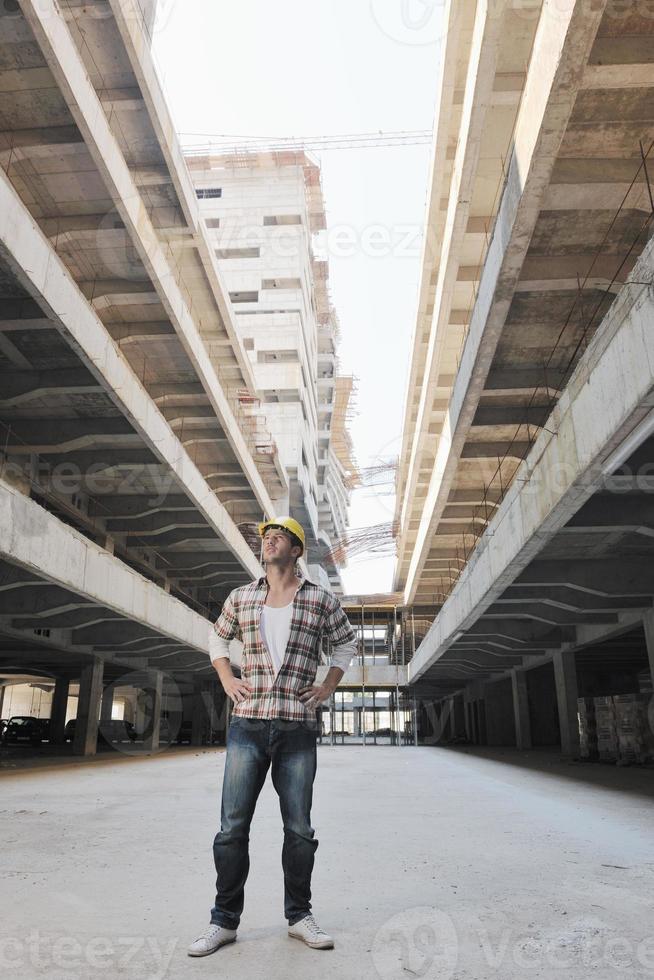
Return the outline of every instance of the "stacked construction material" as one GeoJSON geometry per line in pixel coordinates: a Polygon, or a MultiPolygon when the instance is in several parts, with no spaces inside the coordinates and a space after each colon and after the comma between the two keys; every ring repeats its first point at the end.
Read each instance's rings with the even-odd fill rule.
{"type": "Polygon", "coordinates": [[[595,714],[598,753],[600,760],[614,762],[618,760],[618,739],[617,735],[614,700],[612,696],[602,696],[593,698],[595,714]]]}
{"type": "Polygon", "coordinates": [[[598,755],[595,707],[593,698],[579,698],[577,702],[577,714],[579,730],[580,752],[580,757],[587,759],[596,759],[598,755]]]}
{"type": "Polygon", "coordinates": [[[626,694],[613,696],[616,729],[618,744],[618,763],[624,765],[633,763],[640,764],[654,760],[654,734],[649,723],[648,714],[648,709],[651,696],[643,694],[626,694]]]}

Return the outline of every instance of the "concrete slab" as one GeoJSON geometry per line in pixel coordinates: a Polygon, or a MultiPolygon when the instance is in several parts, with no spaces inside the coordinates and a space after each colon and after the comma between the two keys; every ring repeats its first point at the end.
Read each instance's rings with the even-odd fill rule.
{"type": "Polygon", "coordinates": [[[381,980],[417,975],[442,980],[573,976],[579,978],[652,977],[654,969],[654,941],[649,913],[653,883],[651,801],[654,790],[653,772],[564,764],[556,756],[538,752],[421,748],[320,748],[313,818],[319,841],[314,878],[314,908],[319,921],[336,935],[335,951],[313,951],[287,938],[282,910],[281,827],[276,797],[268,779],[253,825],[246,907],[237,943],[205,959],[189,960],[185,946],[207,923],[213,885],[211,845],[217,822],[224,752],[216,750],[164,754],[151,759],[13,774],[3,778],[0,826],[6,846],[0,857],[0,958],[6,975],[53,980],[104,976],[129,978],[227,975],[232,978],[332,977],[381,980]]]}

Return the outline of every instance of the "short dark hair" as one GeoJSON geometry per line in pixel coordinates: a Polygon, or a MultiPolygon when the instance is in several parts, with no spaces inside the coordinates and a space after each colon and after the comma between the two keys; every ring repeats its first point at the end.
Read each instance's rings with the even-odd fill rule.
{"type": "Polygon", "coordinates": [[[271,524],[273,523],[267,525],[261,538],[265,538],[266,531],[270,529],[275,529],[283,531],[290,539],[292,546],[301,548],[301,554],[304,554],[304,547],[301,540],[292,531],[280,524],[271,524]]]}

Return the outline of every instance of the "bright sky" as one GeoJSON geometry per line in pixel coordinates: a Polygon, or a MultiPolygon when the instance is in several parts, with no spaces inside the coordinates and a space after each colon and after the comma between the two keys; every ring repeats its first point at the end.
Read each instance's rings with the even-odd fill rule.
{"type": "MultiPolygon", "coordinates": [[[[442,0],[248,0],[217,3],[213,0],[160,0],[153,50],[178,132],[276,137],[423,130],[432,128],[436,93],[442,0]]],[[[399,454],[409,356],[416,313],[430,148],[424,146],[326,151],[315,154],[321,162],[328,228],[326,233],[332,296],[341,323],[340,370],[358,377],[357,412],[351,428],[358,465],[366,466],[399,454]]],[[[394,560],[388,557],[365,556],[351,560],[343,575],[346,593],[365,593],[391,590],[394,560]]],[[[349,523],[353,529],[392,520],[395,499],[364,488],[353,494],[349,523]]]]}

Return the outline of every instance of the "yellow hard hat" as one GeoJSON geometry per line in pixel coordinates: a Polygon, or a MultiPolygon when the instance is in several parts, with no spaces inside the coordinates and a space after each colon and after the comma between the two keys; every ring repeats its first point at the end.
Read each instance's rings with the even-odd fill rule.
{"type": "Polygon", "coordinates": [[[305,534],[303,528],[298,521],[289,516],[286,516],[259,523],[259,533],[263,538],[266,528],[275,527],[286,529],[298,542],[302,546],[302,555],[305,550],[305,534]]]}

